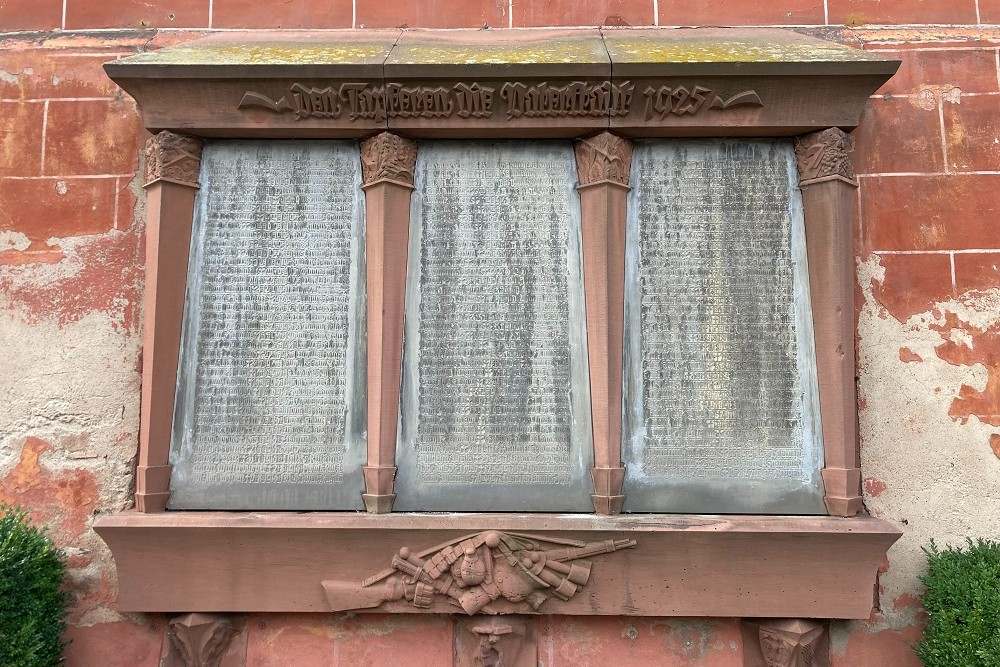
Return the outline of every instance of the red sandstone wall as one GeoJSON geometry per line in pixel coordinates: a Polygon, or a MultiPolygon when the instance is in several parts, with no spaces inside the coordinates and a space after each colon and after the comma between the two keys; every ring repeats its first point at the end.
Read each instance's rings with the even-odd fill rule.
{"type": "MultiPolygon", "coordinates": [[[[881,580],[880,608],[867,623],[837,623],[833,633],[833,664],[844,667],[917,665],[907,646],[920,636],[920,546],[933,536],[945,542],[994,533],[1000,522],[1000,502],[993,492],[1000,474],[1000,126],[998,72],[1000,0],[788,0],[777,4],[742,0],[558,0],[539,2],[496,0],[310,0],[263,2],[255,0],[8,0],[0,3],[0,351],[0,500],[26,504],[69,552],[75,602],[67,663],[72,666],[140,667],[158,665],[165,618],[117,614],[113,564],[89,526],[94,515],[128,507],[137,433],[144,212],[136,173],[143,134],[133,102],[104,77],[101,62],[191,38],[210,28],[521,27],[567,25],[794,25],[904,60],[900,73],[873,98],[856,137],[859,174],[858,332],[863,460],[867,509],[904,527],[906,535],[891,552],[881,580]]],[[[248,665],[449,665],[450,625],[436,618],[260,615],[249,618],[248,665]]],[[[539,632],[543,665],[738,665],[741,654],[738,626],[733,620],[569,619],[543,620],[539,632]]]]}

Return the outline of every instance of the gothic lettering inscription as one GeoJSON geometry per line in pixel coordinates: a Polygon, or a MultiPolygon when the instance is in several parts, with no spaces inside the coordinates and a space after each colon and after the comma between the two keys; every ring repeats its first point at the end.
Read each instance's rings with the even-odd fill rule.
{"type": "Polygon", "coordinates": [[[818,473],[822,464],[816,386],[809,361],[813,354],[801,209],[790,141],[652,141],[636,144],[630,207],[629,290],[627,298],[626,468],[629,477],[626,507],[643,511],[655,506],[665,511],[823,511],[818,473]]]}
{"type": "Polygon", "coordinates": [[[401,411],[401,451],[398,457],[396,509],[452,510],[463,509],[586,509],[589,503],[585,452],[592,457],[582,310],[578,198],[571,143],[474,142],[456,146],[445,142],[423,142],[418,155],[412,220],[401,411]]]}
{"type": "Polygon", "coordinates": [[[349,509],[359,505],[358,485],[348,478],[364,427],[363,304],[364,285],[361,258],[363,213],[360,196],[360,166],[354,142],[268,142],[210,143],[204,149],[202,181],[196,212],[171,461],[175,467],[170,507],[188,509],[349,509]]]}
{"type": "Polygon", "coordinates": [[[583,82],[574,82],[561,87],[546,84],[526,85],[522,83],[505,83],[499,92],[507,105],[507,119],[523,117],[594,116],[622,116],[628,113],[634,86],[628,82],[616,85],[609,82],[593,86],[583,82]]]}
{"type": "MultiPolygon", "coordinates": [[[[362,119],[380,123],[389,118],[491,118],[502,113],[507,121],[523,118],[588,117],[626,116],[631,108],[635,84],[627,81],[621,83],[577,81],[565,84],[506,82],[497,89],[476,83],[459,82],[449,86],[407,86],[397,83],[379,85],[357,82],[341,83],[320,88],[298,83],[291,84],[284,95],[276,100],[259,92],[247,91],[238,108],[261,107],[277,113],[291,112],[296,119],[346,119],[351,122],[362,119]]],[[[643,91],[645,120],[691,115],[707,110],[725,110],[742,105],[764,106],[756,91],[748,90],[726,97],[695,83],[688,86],[649,86],[643,91]]]]}
{"type": "Polygon", "coordinates": [[[259,106],[279,113],[289,111],[299,120],[306,118],[339,118],[343,116],[352,122],[361,118],[382,123],[388,117],[409,118],[413,117],[436,118],[455,116],[462,118],[485,118],[493,115],[494,89],[476,84],[458,83],[450,87],[403,86],[394,82],[381,86],[373,86],[363,83],[345,83],[335,87],[315,88],[294,82],[283,97],[276,101],[259,93],[247,91],[240,104],[240,108],[259,106]]]}

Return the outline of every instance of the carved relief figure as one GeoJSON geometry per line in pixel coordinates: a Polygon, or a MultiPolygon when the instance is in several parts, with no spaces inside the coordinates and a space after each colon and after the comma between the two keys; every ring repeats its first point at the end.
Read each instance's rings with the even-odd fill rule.
{"type": "Polygon", "coordinates": [[[529,612],[537,609],[552,596],[567,601],[589,582],[592,564],[581,559],[637,546],[634,540],[610,540],[586,543],[578,541],[497,531],[486,531],[453,540],[418,553],[404,546],[392,558],[391,567],[363,581],[359,587],[356,583],[329,581],[322,582],[332,609],[336,611],[378,607],[384,602],[406,601],[418,608],[430,608],[436,596],[441,596],[471,615],[481,612],[499,613],[489,605],[500,599],[517,604],[529,612]]]}

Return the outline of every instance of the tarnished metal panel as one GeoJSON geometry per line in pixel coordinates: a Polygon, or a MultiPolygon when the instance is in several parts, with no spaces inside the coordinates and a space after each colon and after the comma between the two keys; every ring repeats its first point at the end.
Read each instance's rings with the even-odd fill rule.
{"type": "Polygon", "coordinates": [[[365,449],[364,213],[358,146],[353,142],[230,141],[206,144],[202,159],[201,186],[196,205],[171,455],[172,471],[170,509],[361,509],[361,467],[365,449]]]}
{"type": "Polygon", "coordinates": [[[397,510],[590,511],[592,443],[581,266],[580,215],[574,154],[570,142],[425,142],[420,145],[412,204],[396,503],[397,510]]]}
{"type": "Polygon", "coordinates": [[[791,142],[784,140],[650,140],[636,143],[629,203],[626,282],[625,409],[624,461],[626,468],[625,511],[781,513],[788,514],[825,513],[820,475],[823,459],[802,208],[791,142]]]}

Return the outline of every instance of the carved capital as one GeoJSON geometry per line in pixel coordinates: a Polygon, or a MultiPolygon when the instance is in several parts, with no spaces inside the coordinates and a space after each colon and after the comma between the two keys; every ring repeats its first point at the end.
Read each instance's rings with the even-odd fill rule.
{"type": "Polygon", "coordinates": [[[632,153],[632,143],[609,132],[604,132],[593,137],[576,141],[576,156],[580,185],[583,186],[602,181],[610,181],[628,186],[632,153]]]}
{"type": "Polygon", "coordinates": [[[191,613],[170,619],[168,626],[169,647],[165,664],[171,667],[220,667],[229,645],[237,631],[232,621],[225,616],[205,613],[191,613]]]}
{"type": "Polygon", "coordinates": [[[481,613],[533,613],[551,597],[567,601],[590,581],[592,563],[582,559],[635,547],[637,542],[629,539],[588,542],[491,530],[456,538],[448,543],[417,552],[403,545],[391,559],[390,567],[360,582],[327,580],[322,582],[332,611],[343,611],[378,607],[385,603],[403,604],[419,609],[449,611],[439,602],[447,602],[470,615],[481,613]]]}
{"type": "Polygon", "coordinates": [[[855,176],[849,155],[853,150],[853,139],[838,128],[830,128],[825,130],[796,138],[795,143],[795,151],[798,167],[800,182],[805,182],[837,175],[853,182],[855,176]]]}
{"type": "Polygon", "coordinates": [[[388,180],[412,186],[416,159],[417,143],[389,132],[383,132],[362,142],[361,147],[361,156],[364,185],[369,185],[382,180],[388,180]]]}
{"type": "Polygon", "coordinates": [[[202,150],[202,141],[193,137],[163,131],[148,139],[145,149],[146,164],[145,185],[161,180],[197,188],[202,150]]]}

